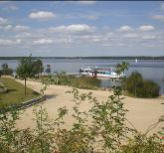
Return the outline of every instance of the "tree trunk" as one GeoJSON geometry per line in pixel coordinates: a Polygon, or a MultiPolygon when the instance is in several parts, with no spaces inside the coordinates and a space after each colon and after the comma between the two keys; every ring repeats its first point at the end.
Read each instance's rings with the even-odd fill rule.
{"type": "Polygon", "coordinates": [[[26,95],[26,77],[25,79],[25,97],[26,95]]]}

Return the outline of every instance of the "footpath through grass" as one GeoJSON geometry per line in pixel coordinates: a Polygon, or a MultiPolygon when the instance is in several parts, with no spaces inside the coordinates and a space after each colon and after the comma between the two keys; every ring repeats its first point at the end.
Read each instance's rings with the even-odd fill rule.
{"type": "Polygon", "coordinates": [[[18,104],[22,102],[26,101],[39,96],[39,93],[36,92],[31,89],[27,88],[27,94],[25,97],[24,90],[24,85],[21,84],[17,82],[13,79],[12,78],[8,78],[2,77],[4,78],[0,78],[0,82],[2,82],[8,90],[6,93],[0,93],[0,107],[12,105],[10,104],[18,104]]]}

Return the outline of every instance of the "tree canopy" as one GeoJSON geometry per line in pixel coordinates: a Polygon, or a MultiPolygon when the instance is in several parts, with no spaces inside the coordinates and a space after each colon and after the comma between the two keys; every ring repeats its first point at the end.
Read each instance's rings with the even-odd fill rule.
{"type": "Polygon", "coordinates": [[[13,74],[13,70],[10,68],[9,67],[7,63],[5,63],[1,65],[1,70],[2,68],[1,73],[3,75],[12,75],[13,74]]]}
{"type": "Polygon", "coordinates": [[[27,78],[35,77],[38,74],[43,72],[43,65],[41,60],[35,60],[37,61],[32,60],[32,58],[30,55],[29,57],[23,58],[21,59],[16,71],[17,75],[21,78],[25,80],[25,96],[26,94],[26,82],[27,78]]]}

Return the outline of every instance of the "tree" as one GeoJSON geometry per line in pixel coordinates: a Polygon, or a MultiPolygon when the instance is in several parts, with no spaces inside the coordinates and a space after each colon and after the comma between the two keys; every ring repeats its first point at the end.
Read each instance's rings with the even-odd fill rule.
{"type": "Polygon", "coordinates": [[[1,65],[2,69],[2,75],[12,75],[13,71],[11,68],[9,68],[7,63],[5,63],[1,65]]]}
{"type": "Polygon", "coordinates": [[[116,67],[116,73],[119,75],[125,71],[126,70],[128,70],[130,64],[127,62],[123,61],[121,64],[117,64],[116,67]]]}
{"type": "Polygon", "coordinates": [[[33,64],[32,57],[30,56],[28,57],[26,57],[21,59],[16,71],[17,75],[21,78],[24,79],[25,83],[25,96],[26,94],[26,81],[29,76],[29,78],[35,76],[35,74],[33,70],[33,64]]]}
{"type": "Polygon", "coordinates": [[[3,70],[8,69],[8,64],[6,63],[2,64],[1,66],[3,70]]]}
{"type": "Polygon", "coordinates": [[[158,97],[159,95],[160,88],[159,85],[151,80],[147,80],[143,79],[142,75],[139,72],[135,71],[136,72],[132,72],[132,74],[128,77],[124,79],[122,83],[123,89],[127,91],[130,95],[137,97],[150,98],[154,97],[158,97]]]}
{"type": "Polygon", "coordinates": [[[42,61],[39,59],[37,59],[37,60],[33,62],[33,72],[39,76],[39,74],[43,72],[44,69],[42,61]]]}
{"type": "Polygon", "coordinates": [[[137,95],[139,89],[140,90],[143,86],[143,80],[142,76],[139,72],[135,71],[136,72],[132,72],[132,73],[126,80],[124,84],[125,84],[125,88],[128,92],[133,94],[135,97],[139,95],[137,95]]]}

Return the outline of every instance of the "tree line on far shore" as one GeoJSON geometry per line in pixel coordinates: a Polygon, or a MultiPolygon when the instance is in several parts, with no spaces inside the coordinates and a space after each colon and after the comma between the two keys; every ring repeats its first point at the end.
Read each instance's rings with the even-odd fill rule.
{"type": "MultiPolygon", "coordinates": [[[[31,58],[34,60],[39,59],[107,59],[122,60],[135,60],[137,58],[139,60],[164,60],[164,56],[84,56],[86,57],[82,56],[68,57],[50,57],[36,56],[31,58]]],[[[0,57],[0,61],[1,59],[4,60],[19,60],[23,58],[25,58],[28,56],[16,56],[14,57],[0,57]]]]}

